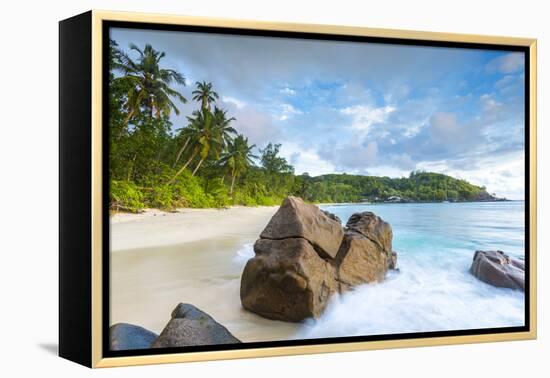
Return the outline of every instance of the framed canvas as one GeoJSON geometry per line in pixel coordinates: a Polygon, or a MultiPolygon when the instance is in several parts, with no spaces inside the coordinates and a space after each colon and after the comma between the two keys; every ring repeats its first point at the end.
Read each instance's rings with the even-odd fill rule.
{"type": "Polygon", "coordinates": [[[60,187],[59,356],[90,367],[100,367],[527,339],[536,338],[536,40],[530,39],[322,25],[273,23],[162,15],[91,11],[60,22],[60,187]]]}

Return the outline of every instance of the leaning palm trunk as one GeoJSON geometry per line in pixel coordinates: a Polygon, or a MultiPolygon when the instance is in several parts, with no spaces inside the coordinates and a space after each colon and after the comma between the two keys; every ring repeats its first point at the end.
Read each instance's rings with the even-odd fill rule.
{"type": "Polygon", "coordinates": [[[165,146],[161,146],[158,150],[158,151],[155,163],[155,170],[156,174],[159,174],[161,169],[161,164],[160,166],[161,161],[161,157],[165,148],[165,146]]]}
{"type": "Polygon", "coordinates": [[[205,159],[206,158],[201,158],[201,159],[195,168],[192,173],[192,176],[194,176],[205,159]]]}
{"type": "Polygon", "coordinates": [[[124,125],[128,126],[127,125],[129,124],[130,120],[132,117],[134,113],[134,111],[132,110],[130,110],[127,115],[125,119],[124,120],[124,125]]]}
{"type": "Polygon", "coordinates": [[[230,194],[232,197],[233,193],[234,185],[235,181],[236,175],[237,174],[233,173],[232,178],[230,190],[230,194]]]}
{"type": "Polygon", "coordinates": [[[169,182],[170,184],[174,182],[177,177],[185,170],[195,157],[197,155],[198,151],[199,150],[195,150],[191,156],[187,161],[174,176],[169,182]]]}
{"type": "Polygon", "coordinates": [[[190,140],[189,136],[183,146],[179,150],[174,163],[173,166],[174,169],[178,162],[186,148],[190,140]]]}
{"type": "Polygon", "coordinates": [[[130,181],[133,175],[135,163],[137,157],[137,153],[136,155],[135,153],[131,161],[127,176],[127,181],[130,181]]]}

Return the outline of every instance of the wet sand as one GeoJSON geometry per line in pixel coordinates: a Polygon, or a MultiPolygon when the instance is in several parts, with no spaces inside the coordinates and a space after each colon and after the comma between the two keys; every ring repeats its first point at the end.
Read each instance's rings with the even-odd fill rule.
{"type": "Polygon", "coordinates": [[[209,314],[226,327],[238,338],[244,341],[267,341],[293,338],[298,330],[298,324],[267,320],[242,309],[239,296],[240,279],[247,255],[251,254],[251,246],[276,210],[276,206],[252,208],[237,207],[225,210],[205,209],[183,210],[177,213],[165,213],[154,211],[136,215],[115,215],[111,221],[112,244],[110,261],[111,267],[111,324],[125,322],[139,325],[159,333],[169,320],[171,311],[180,302],[191,303],[209,314]]]}

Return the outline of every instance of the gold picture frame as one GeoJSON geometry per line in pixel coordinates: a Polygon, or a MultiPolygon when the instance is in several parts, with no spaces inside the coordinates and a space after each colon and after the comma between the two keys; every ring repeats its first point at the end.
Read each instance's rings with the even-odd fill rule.
{"type": "MultiPolygon", "coordinates": [[[[94,10],[83,15],[61,22],[60,76],[65,75],[63,59],[69,59],[76,45],[89,49],[89,80],[85,91],[89,90],[89,114],[77,116],[90,121],[90,128],[86,129],[90,154],[88,172],[89,180],[82,185],[91,185],[89,192],[91,197],[87,203],[91,220],[77,231],[89,236],[89,244],[82,243],[81,248],[87,251],[82,261],[72,261],[62,242],[60,248],[60,291],[60,355],[91,367],[107,367],[274,356],[412,347],[535,339],[537,334],[537,270],[536,255],[537,171],[536,167],[537,83],[537,39],[372,28],[328,25],[283,23],[138,13],[117,12],[94,10]],[[448,336],[306,345],[208,351],[115,357],[104,357],[104,295],[103,278],[110,273],[103,270],[104,237],[105,228],[104,221],[103,150],[105,146],[103,136],[104,113],[103,108],[104,28],[106,22],[124,22],[138,24],[177,25],[334,35],[468,44],[518,46],[526,48],[529,58],[528,62],[529,108],[525,110],[529,129],[528,157],[529,165],[529,212],[528,238],[529,290],[527,294],[529,309],[528,330],[520,332],[448,336]],[[76,290],[87,289],[73,282],[69,270],[75,272],[86,271],[84,279],[90,279],[89,285],[90,293],[84,295],[84,311],[89,311],[90,317],[83,320],[83,324],[67,326],[68,319],[76,316],[69,307],[75,305],[71,296],[76,295],[76,290]],[[90,346],[83,352],[73,352],[78,338],[82,340],[82,333],[77,337],[76,332],[86,333],[90,346]],[[63,35],[84,31],[89,38],[89,44],[83,45],[63,35]]],[[[64,129],[63,122],[67,122],[71,116],[63,116],[71,101],[78,101],[61,95],[60,102],[62,141],[64,129]]],[[[62,220],[61,239],[65,238],[70,227],[78,227],[62,220]]],[[[63,80],[70,81],[61,77],[61,93],[64,88],[63,80]]],[[[73,193],[71,199],[77,199],[79,194],[73,193]]],[[[69,205],[61,203],[61,207],[69,205]]]]}

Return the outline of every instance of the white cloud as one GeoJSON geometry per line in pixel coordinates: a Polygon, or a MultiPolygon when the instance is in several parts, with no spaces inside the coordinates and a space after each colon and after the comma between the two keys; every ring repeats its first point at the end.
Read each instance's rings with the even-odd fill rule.
{"type": "Polygon", "coordinates": [[[230,103],[234,104],[238,109],[240,109],[244,108],[247,104],[246,102],[238,99],[234,97],[226,96],[222,96],[222,98],[221,98],[223,102],[230,103]]]}
{"type": "Polygon", "coordinates": [[[515,76],[511,75],[507,75],[502,78],[495,83],[495,88],[500,89],[504,88],[512,84],[515,80],[515,76]]]}
{"type": "Polygon", "coordinates": [[[484,122],[482,123],[494,122],[502,118],[504,108],[502,103],[496,100],[495,100],[493,96],[488,94],[485,94],[480,97],[480,102],[481,108],[483,112],[483,117],[479,118],[484,122]]]}
{"type": "MultiPolygon", "coordinates": [[[[403,126],[403,136],[407,138],[411,138],[419,134],[421,130],[428,121],[428,119],[419,121],[415,122],[417,123],[412,122],[403,126]]],[[[391,143],[394,144],[396,143],[391,143]]]]}
{"type": "Polygon", "coordinates": [[[294,89],[287,87],[284,88],[279,91],[282,95],[293,96],[297,93],[296,92],[294,89]]]}
{"type": "Polygon", "coordinates": [[[483,94],[480,98],[481,102],[482,110],[486,112],[492,113],[496,112],[502,108],[502,104],[494,99],[491,95],[487,94],[483,94]]]}
{"type": "Polygon", "coordinates": [[[493,72],[499,72],[504,74],[508,74],[516,72],[524,68],[525,58],[524,53],[514,52],[496,58],[490,61],[486,66],[488,71],[493,72]]]}
{"type": "Polygon", "coordinates": [[[388,105],[383,107],[374,107],[370,105],[356,105],[341,109],[340,113],[352,116],[352,123],[351,127],[358,130],[362,130],[368,133],[369,129],[373,124],[385,122],[390,114],[396,110],[396,108],[388,105]]]}
{"type": "Polygon", "coordinates": [[[416,163],[415,163],[410,155],[406,153],[391,156],[391,161],[396,164],[399,168],[407,171],[411,171],[415,169],[416,167],[416,163]]]}
{"type": "Polygon", "coordinates": [[[394,103],[400,100],[407,98],[407,97],[410,93],[411,89],[410,88],[407,84],[397,84],[392,87],[384,96],[384,100],[388,103],[394,103]]]}
{"type": "MultiPolygon", "coordinates": [[[[451,167],[451,162],[446,160],[423,162],[417,163],[417,168],[428,171],[443,173],[456,178],[464,179],[473,184],[486,187],[487,191],[495,194],[499,197],[504,197],[510,199],[524,199],[524,192],[525,188],[524,177],[524,159],[523,152],[514,151],[505,154],[491,155],[477,158],[475,166],[451,167]]],[[[454,161],[453,166],[458,165],[454,161]]]]}
{"type": "Polygon", "coordinates": [[[507,75],[502,78],[495,83],[495,87],[501,95],[508,96],[512,95],[517,95],[524,96],[524,74],[523,74],[511,75],[507,75]]]}
{"type": "Polygon", "coordinates": [[[435,140],[440,143],[446,144],[450,144],[457,140],[460,136],[462,131],[457,121],[456,115],[453,113],[438,112],[433,115],[430,120],[431,132],[435,140]]]}
{"type": "Polygon", "coordinates": [[[276,118],[281,121],[283,121],[287,120],[293,116],[296,115],[303,114],[303,112],[297,109],[290,104],[284,103],[280,105],[280,112],[276,118]]]}
{"type": "Polygon", "coordinates": [[[460,155],[467,151],[474,152],[481,145],[483,145],[482,129],[478,122],[459,122],[455,113],[439,112],[432,115],[429,121],[429,127],[428,132],[432,139],[428,140],[430,144],[430,148],[432,152],[436,152],[436,155],[444,154],[450,157],[460,155]]]}
{"type": "Polygon", "coordinates": [[[196,81],[192,78],[188,76],[184,79],[185,83],[185,84],[187,87],[191,87],[194,86],[194,85],[196,81]]]}
{"type": "Polygon", "coordinates": [[[390,177],[394,178],[399,177],[408,177],[411,170],[403,169],[390,165],[381,164],[375,166],[369,167],[368,174],[371,175],[383,177],[390,177]]]}
{"type": "Polygon", "coordinates": [[[371,141],[367,143],[361,143],[358,141],[353,141],[350,143],[334,145],[328,144],[321,149],[319,151],[322,157],[330,161],[337,167],[339,172],[363,174],[367,173],[367,168],[372,167],[378,160],[379,147],[377,141],[371,141]]]}
{"type": "Polygon", "coordinates": [[[280,139],[280,129],[274,126],[272,118],[262,110],[233,98],[223,98],[224,103],[224,107],[228,112],[229,115],[235,118],[232,125],[238,132],[248,137],[251,143],[260,146],[266,143],[280,139]]]}
{"type": "Polygon", "coordinates": [[[338,89],[341,94],[342,99],[347,102],[354,103],[374,103],[374,97],[372,92],[361,83],[357,81],[349,81],[344,84],[338,89]]]}
{"type": "Polygon", "coordinates": [[[286,142],[282,144],[280,152],[281,156],[285,157],[294,166],[296,174],[301,174],[305,172],[312,176],[315,176],[332,173],[336,172],[334,165],[320,157],[316,151],[304,148],[303,147],[291,142],[286,142]]]}

